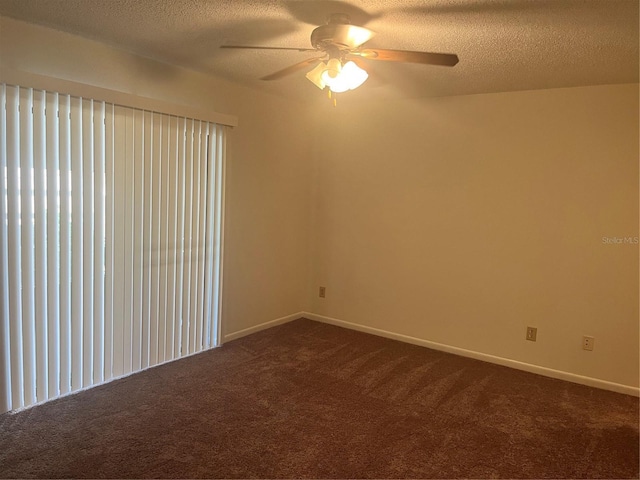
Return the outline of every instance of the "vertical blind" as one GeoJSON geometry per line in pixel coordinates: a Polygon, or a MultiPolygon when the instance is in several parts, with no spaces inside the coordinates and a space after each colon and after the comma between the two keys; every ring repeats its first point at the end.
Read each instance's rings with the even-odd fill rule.
{"type": "Polygon", "coordinates": [[[4,84],[0,85],[0,336],[0,412],[21,408],[215,346],[219,341],[225,141],[224,127],[213,123],[131,108],[83,98],[4,84]]]}

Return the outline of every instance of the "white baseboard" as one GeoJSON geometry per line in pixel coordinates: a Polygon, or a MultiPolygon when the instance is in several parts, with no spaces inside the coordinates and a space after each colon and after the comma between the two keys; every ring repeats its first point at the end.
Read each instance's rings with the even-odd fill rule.
{"type": "Polygon", "coordinates": [[[616,383],[557,370],[478,352],[429,341],[414,337],[353,323],[307,312],[303,312],[292,316],[296,318],[302,317],[312,320],[363,332],[433,349],[504,366],[549,377],[598,388],[639,397],[640,393],[640,388],[616,383]]]}
{"type": "Polygon", "coordinates": [[[223,343],[255,333],[259,331],[264,330],[271,327],[282,324],[301,318],[305,315],[301,312],[289,315],[269,321],[244,329],[234,332],[223,335],[223,343]]]}

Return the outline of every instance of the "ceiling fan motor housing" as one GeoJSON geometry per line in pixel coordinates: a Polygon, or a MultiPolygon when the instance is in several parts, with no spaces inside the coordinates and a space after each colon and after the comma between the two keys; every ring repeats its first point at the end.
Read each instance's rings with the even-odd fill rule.
{"type": "Polygon", "coordinates": [[[325,25],[319,26],[312,31],[311,38],[311,43],[314,48],[325,51],[337,50],[341,51],[355,49],[373,37],[374,32],[366,28],[350,24],[350,17],[345,14],[332,14],[329,18],[329,22],[325,25]]]}

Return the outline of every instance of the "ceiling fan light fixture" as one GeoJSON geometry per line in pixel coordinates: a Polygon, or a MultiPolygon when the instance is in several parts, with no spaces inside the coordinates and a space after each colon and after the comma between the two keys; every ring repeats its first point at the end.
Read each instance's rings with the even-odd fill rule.
{"type": "Polygon", "coordinates": [[[328,86],[332,93],[342,93],[356,88],[363,84],[368,78],[368,73],[363,69],[357,66],[353,61],[349,61],[343,66],[339,59],[333,58],[325,62],[321,62],[313,69],[306,74],[306,78],[319,88],[323,89],[328,86]]]}
{"type": "MultiPolygon", "coordinates": [[[[276,80],[316,64],[305,76],[321,90],[329,87],[330,92],[342,92],[357,88],[367,80],[368,73],[352,61],[347,61],[343,66],[343,61],[349,58],[377,61],[420,64],[453,67],[459,62],[458,56],[450,53],[439,53],[418,51],[362,48],[375,33],[367,28],[351,24],[349,15],[342,13],[334,13],[329,18],[327,23],[314,29],[311,34],[311,48],[233,45],[222,45],[221,48],[268,50],[278,50],[315,51],[323,55],[303,60],[260,79],[268,81],[276,80]]],[[[342,5],[346,2],[328,2],[342,5]]]]}
{"type": "Polygon", "coordinates": [[[341,68],[338,75],[332,77],[330,74],[326,75],[323,72],[323,81],[333,93],[342,93],[359,87],[369,77],[366,71],[359,67],[352,61],[348,61],[343,67],[340,63],[341,68]]]}

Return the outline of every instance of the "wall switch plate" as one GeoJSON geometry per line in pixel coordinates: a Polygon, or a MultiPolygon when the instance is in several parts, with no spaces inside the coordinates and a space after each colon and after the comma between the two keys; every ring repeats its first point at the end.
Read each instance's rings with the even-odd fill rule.
{"type": "Polygon", "coordinates": [[[535,327],[527,327],[526,336],[526,340],[536,342],[537,336],[537,328],[535,327]]]}
{"type": "Polygon", "coordinates": [[[326,288],[322,286],[320,286],[319,289],[319,297],[321,298],[325,298],[326,294],[326,288]]]}
{"type": "Polygon", "coordinates": [[[592,351],[594,348],[594,344],[595,340],[594,337],[588,336],[583,336],[583,343],[582,348],[585,350],[592,351]]]}

